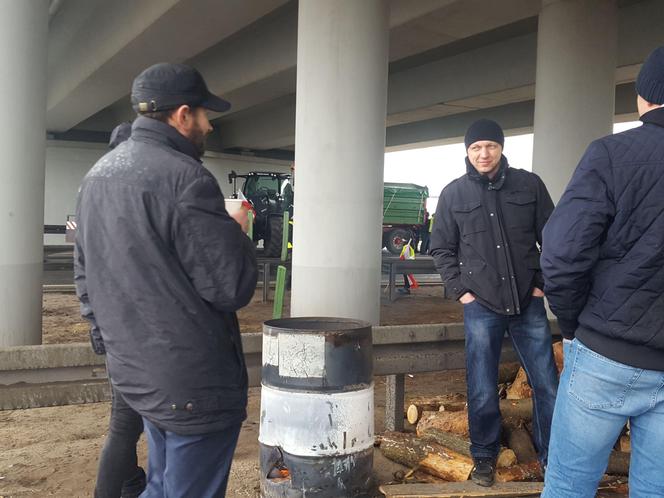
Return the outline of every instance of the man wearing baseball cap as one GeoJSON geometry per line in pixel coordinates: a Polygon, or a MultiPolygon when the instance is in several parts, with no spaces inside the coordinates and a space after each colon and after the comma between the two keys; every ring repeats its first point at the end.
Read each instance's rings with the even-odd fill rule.
{"type": "Polygon", "coordinates": [[[544,231],[542,266],[548,299],[564,337],[564,366],[553,419],[548,468],[543,496],[547,498],[569,498],[594,496],[600,479],[606,468],[612,448],[628,422],[631,440],[629,490],[632,497],[664,497],[664,314],[664,46],[655,49],[645,61],[636,81],[637,107],[643,126],[597,140],[589,145],[544,231]]]}
{"type": "Polygon", "coordinates": [[[138,75],[132,85],[131,102],[138,115],[132,126],[131,137],[101,158],[84,178],[78,197],[75,254],[75,280],[83,314],[100,333],[106,351],[107,365],[115,393],[143,418],[149,446],[148,481],[142,497],[224,497],[233,452],[242,422],[246,417],[247,379],[236,311],[251,301],[257,280],[257,268],[253,244],[243,231],[246,227],[246,212],[229,216],[217,181],[201,162],[206,137],[212,130],[205,110],[223,112],[231,106],[226,101],[210,93],[199,71],[181,64],[155,64],[138,75]]]}
{"type": "Polygon", "coordinates": [[[469,428],[474,465],[470,478],[479,485],[488,486],[493,484],[497,457],[501,441],[501,418],[497,385],[499,360],[505,332],[509,334],[533,390],[533,437],[541,465],[546,466],[550,426],[557,385],[557,374],[553,358],[551,336],[543,300],[543,284],[539,263],[542,230],[553,208],[553,203],[541,179],[536,174],[510,167],[503,153],[504,133],[499,123],[482,118],[471,125],[465,135],[467,173],[447,186],[440,195],[431,236],[431,253],[445,286],[446,294],[463,304],[464,319],[469,428]]]}

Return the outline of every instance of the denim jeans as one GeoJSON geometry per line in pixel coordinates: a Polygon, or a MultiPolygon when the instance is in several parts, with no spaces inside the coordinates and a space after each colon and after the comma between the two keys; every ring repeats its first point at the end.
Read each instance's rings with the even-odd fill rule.
{"type": "Polygon", "coordinates": [[[240,423],[222,431],[198,435],[181,435],[160,429],[144,418],[145,429],[148,441],[148,484],[140,498],[223,498],[225,494],[233,455],[241,428],[240,423]]]}
{"type": "Polygon", "coordinates": [[[144,471],[137,462],[136,444],[143,430],[143,421],[141,416],[129,407],[120,393],[115,390],[111,383],[112,401],[108,435],[100,456],[96,485],[94,494],[95,498],[137,498],[145,487],[146,480],[144,471]]]}
{"type": "Polygon", "coordinates": [[[552,339],[543,299],[534,297],[520,315],[508,316],[497,314],[476,301],[464,306],[464,318],[469,424],[472,454],[474,458],[483,457],[495,458],[500,450],[501,420],[497,387],[500,356],[505,332],[510,335],[515,350],[524,368],[533,391],[533,437],[540,461],[545,464],[547,459],[549,435],[558,381],[552,350],[552,339]]]}
{"type": "Polygon", "coordinates": [[[631,454],[629,484],[631,498],[649,498],[664,497],[664,372],[640,369],[616,362],[591,350],[576,339],[564,345],[565,360],[554,413],[549,458],[543,498],[594,498],[599,481],[607,466],[609,455],[626,422],[630,421],[631,454]]]}

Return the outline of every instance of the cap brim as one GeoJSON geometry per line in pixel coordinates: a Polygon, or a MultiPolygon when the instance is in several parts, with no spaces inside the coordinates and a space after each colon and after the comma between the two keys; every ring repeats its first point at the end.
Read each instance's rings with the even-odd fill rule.
{"type": "Polygon", "coordinates": [[[207,97],[200,105],[200,106],[212,111],[217,112],[227,112],[231,107],[231,103],[215,95],[208,93],[207,97]]]}

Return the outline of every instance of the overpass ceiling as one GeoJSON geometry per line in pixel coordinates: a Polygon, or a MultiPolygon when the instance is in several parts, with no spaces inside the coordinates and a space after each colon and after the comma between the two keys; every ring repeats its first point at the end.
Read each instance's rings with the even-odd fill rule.
{"type": "MultiPolygon", "coordinates": [[[[128,95],[133,77],[148,65],[165,60],[190,63],[202,71],[211,90],[224,96],[234,104],[232,110],[214,121],[221,134],[211,141],[217,149],[291,149],[294,138],[297,30],[297,4],[296,0],[143,0],[139,3],[132,0],[62,0],[49,25],[49,75],[47,128],[57,136],[88,133],[92,138],[108,132],[119,122],[133,118],[128,95]]],[[[537,16],[542,0],[390,0],[390,72],[387,122],[390,128],[533,100],[534,96],[537,16]]],[[[664,11],[659,0],[625,0],[621,1],[617,79],[619,83],[633,81],[640,64],[650,48],[663,42],[664,11]]]]}

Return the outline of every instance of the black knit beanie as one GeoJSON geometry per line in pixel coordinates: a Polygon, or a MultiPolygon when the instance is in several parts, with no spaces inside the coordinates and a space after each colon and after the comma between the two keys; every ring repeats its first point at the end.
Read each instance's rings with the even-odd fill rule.
{"type": "Polygon", "coordinates": [[[465,135],[464,142],[467,150],[470,146],[470,145],[478,141],[487,140],[492,141],[504,146],[504,134],[500,125],[495,121],[487,119],[481,119],[474,122],[468,129],[465,135]]]}
{"type": "Polygon", "coordinates": [[[645,100],[653,104],[664,104],[664,46],[654,49],[644,63],[640,71],[636,81],[636,92],[645,100]]]}

